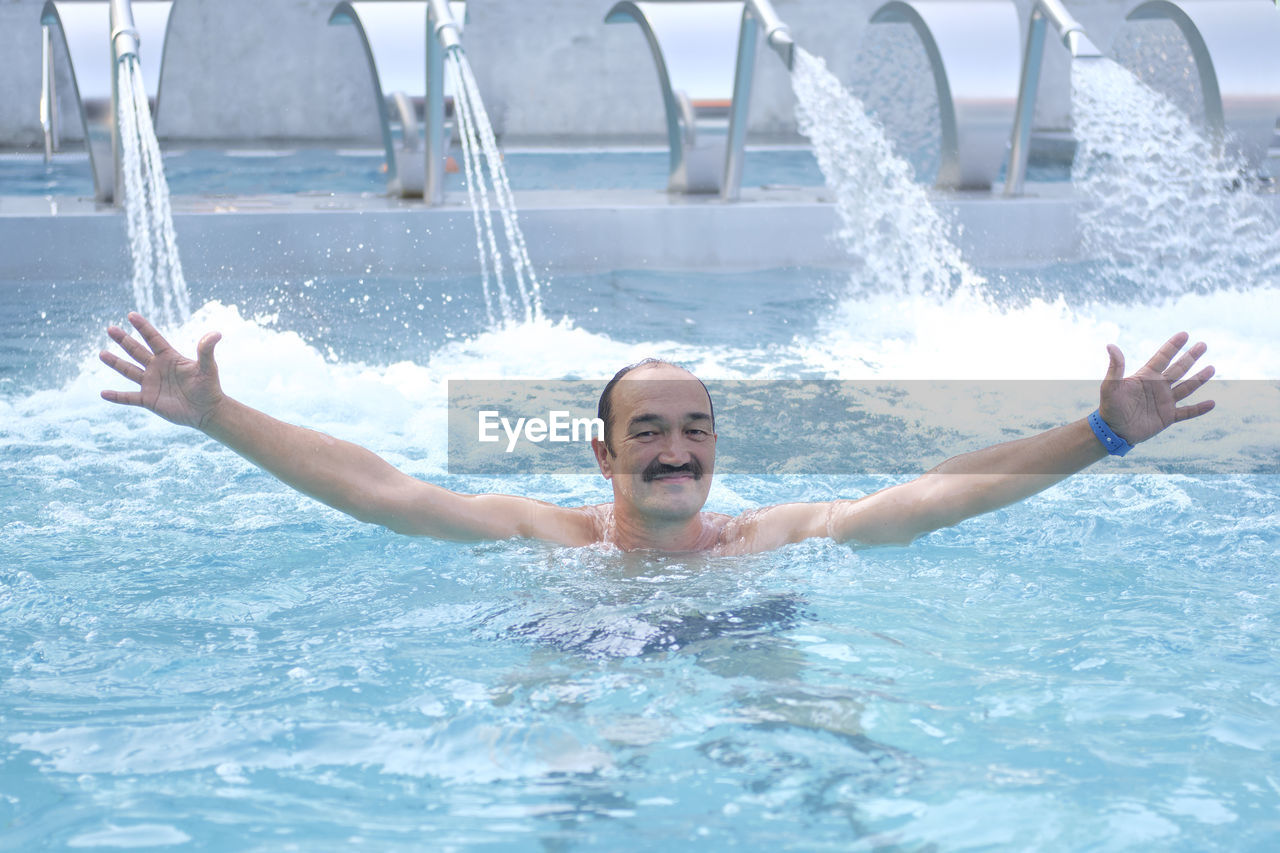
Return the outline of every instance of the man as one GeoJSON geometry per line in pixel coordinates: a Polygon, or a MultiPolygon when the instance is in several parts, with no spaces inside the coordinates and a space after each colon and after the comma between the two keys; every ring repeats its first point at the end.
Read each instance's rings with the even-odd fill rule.
{"type": "Polygon", "coordinates": [[[721,555],[757,552],[818,536],[862,545],[907,544],[920,535],[1028,497],[1099,460],[1148,439],[1175,423],[1202,415],[1214,408],[1212,401],[1178,405],[1213,376],[1212,365],[1183,379],[1207,348],[1200,342],[1179,356],[1189,337],[1183,332],[1174,336],[1132,377],[1124,378],[1124,358],[1117,346],[1109,345],[1110,364],[1101,388],[1099,410],[1093,416],[1043,433],[954,457],[916,479],[858,499],[770,506],[735,517],[703,511],[714,469],[716,437],[712,404],[705,388],[688,370],[653,359],[620,371],[602,393],[600,409],[606,436],[591,443],[602,474],[613,484],[614,502],[570,509],[515,495],[464,495],[409,477],[360,446],[275,419],[223,395],[213,354],[221,334],[209,332],[198,344],[196,361],[181,357],[143,316],[128,315],[142,342],[114,326],[107,333],[133,361],[102,351],[102,361],[139,386],[137,392],[102,391],[106,401],[147,408],[167,420],[203,431],[296,489],[354,517],[403,533],[466,541],[526,537],[574,547],[605,542],[622,550],[703,551],[721,555]]]}

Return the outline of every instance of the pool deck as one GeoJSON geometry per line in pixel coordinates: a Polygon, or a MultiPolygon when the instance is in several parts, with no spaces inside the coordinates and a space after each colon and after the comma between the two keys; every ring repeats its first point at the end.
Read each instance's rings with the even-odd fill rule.
{"type": "MultiPolygon", "coordinates": [[[[516,193],[519,217],[535,264],[556,273],[617,269],[694,270],[756,270],[799,266],[839,269],[850,263],[832,236],[838,223],[831,195],[824,187],[769,187],[743,190],[741,202],[640,190],[530,191],[516,193]]],[[[268,196],[175,196],[172,203],[181,256],[189,277],[245,280],[306,275],[464,275],[476,269],[476,239],[465,195],[449,196],[441,207],[378,195],[335,195],[327,193],[268,196]]],[[[128,276],[129,262],[124,216],[118,210],[76,197],[0,196],[0,281],[49,281],[128,276]]],[[[1080,258],[1075,202],[1068,184],[1030,184],[1026,196],[1010,200],[991,193],[935,193],[935,202],[957,227],[957,241],[967,260],[978,266],[1041,264],[1080,258]]]]}

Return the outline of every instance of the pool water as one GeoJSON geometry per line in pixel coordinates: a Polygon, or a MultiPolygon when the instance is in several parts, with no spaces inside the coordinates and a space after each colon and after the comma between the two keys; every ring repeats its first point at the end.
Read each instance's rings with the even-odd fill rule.
{"type": "MultiPolygon", "coordinates": [[[[21,850],[91,847],[227,850],[450,849],[931,849],[1264,850],[1280,835],[1280,696],[1279,479],[1273,474],[1150,475],[1113,459],[1027,502],[925,537],[910,547],[859,551],[816,540],[745,559],[620,553],[517,541],[463,545],[405,538],[353,521],[292,492],[220,446],[140,412],[107,406],[96,391],[124,384],[93,358],[128,297],[123,279],[117,290],[68,281],[0,286],[0,549],[0,846],[21,850]]],[[[1178,326],[1194,320],[1222,374],[1277,394],[1276,283],[1143,304],[1088,298],[1089,268],[984,271],[999,297],[863,294],[835,273],[803,270],[687,275],[617,271],[550,282],[546,321],[486,331],[475,281],[191,282],[197,315],[171,335],[188,352],[202,331],[222,329],[219,360],[226,390],[254,406],[369,446],[408,472],[459,490],[520,492],[569,506],[609,499],[600,477],[543,475],[510,481],[449,473],[444,439],[446,378],[601,378],[646,354],[681,360],[705,378],[1100,378],[1113,339],[1135,363],[1178,326]]],[[[729,513],[782,501],[856,497],[894,481],[890,475],[776,477],[718,476],[708,508],[729,513]]],[[[1252,436],[1260,462],[1275,456],[1277,426],[1225,408],[1182,429],[1252,436]]],[[[939,460],[962,449],[941,429],[927,433],[939,460]]],[[[904,435],[925,429],[903,412],[904,435]]]]}
{"type": "MultiPolygon", "coordinates": [[[[165,171],[172,193],[180,195],[221,195],[319,193],[384,193],[386,188],[385,157],[382,149],[275,148],[245,149],[180,148],[169,145],[164,150],[165,171]]],[[[670,158],[665,150],[621,148],[587,152],[552,149],[509,150],[504,157],[514,190],[665,189],[670,158]]],[[[25,195],[89,195],[94,191],[88,159],[82,148],[70,144],[46,166],[39,155],[0,155],[0,184],[6,193],[25,195]]],[[[744,185],[822,186],[823,178],[808,149],[801,147],[749,149],[744,160],[744,185]]],[[[466,184],[460,172],[445,175],[446,191],[464,192],[466,184]]]]}
{"type": "MultiPolygon", "coordinates": [[[[166,176],[172,192],[178,195],[319,194],[384,193],[386,188],[385,157],[381,149],[280,148],[244,149],[182,148],[168,143],[163,149],[166,176]]],[[[504,158],[514,191],[551,190],[666,189],[670,157],[665,149],[619,148],[590,151],[532,148],[507,150],[504,158]]],[[[0,194],[85,196],[93,194],[93,180],[87,155],[81,147],[70,143],[46,165],[39,154],[0,154],[0,194]]],[[[822,186],[825,182],[809,148],[802,146],[750,147],[744,155],[743,186],[822,186]]],[[[1035,160],[1029,165],[1029,180],[1067,180],[1070,163],[1035,160]]],[[[462,193],[466,189],[462,174],[446,174],[445,191],[462,193]]],[[[919,154],[922,170],[928,158],[936,159],[936,151],[919,154]]]]}

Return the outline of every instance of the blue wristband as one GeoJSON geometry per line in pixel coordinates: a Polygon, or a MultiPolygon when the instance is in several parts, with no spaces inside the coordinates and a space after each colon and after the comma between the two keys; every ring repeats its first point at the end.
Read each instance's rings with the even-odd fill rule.
{"type": "Polygon", "coordinates": [[[1111,455],[1123,456],[1132,449],[1131,445],[1113,431],[1101,417],[1100,411],[1096,410],[1088,416],[1089,425],[1097,438],[1111,455]]]}

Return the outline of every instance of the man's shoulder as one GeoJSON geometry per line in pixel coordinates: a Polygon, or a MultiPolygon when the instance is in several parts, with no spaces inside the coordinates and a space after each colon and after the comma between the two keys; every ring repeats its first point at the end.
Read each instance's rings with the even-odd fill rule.
{"type": "Polygon", "coordinates": [[[726,554],[751,553],[769,550],[806,539],[829,535],[828,524],[831,504],[824,502],[779,504],[749,510],[737,516],[712,514],[724,519],[717,550],[726,554]]]}

